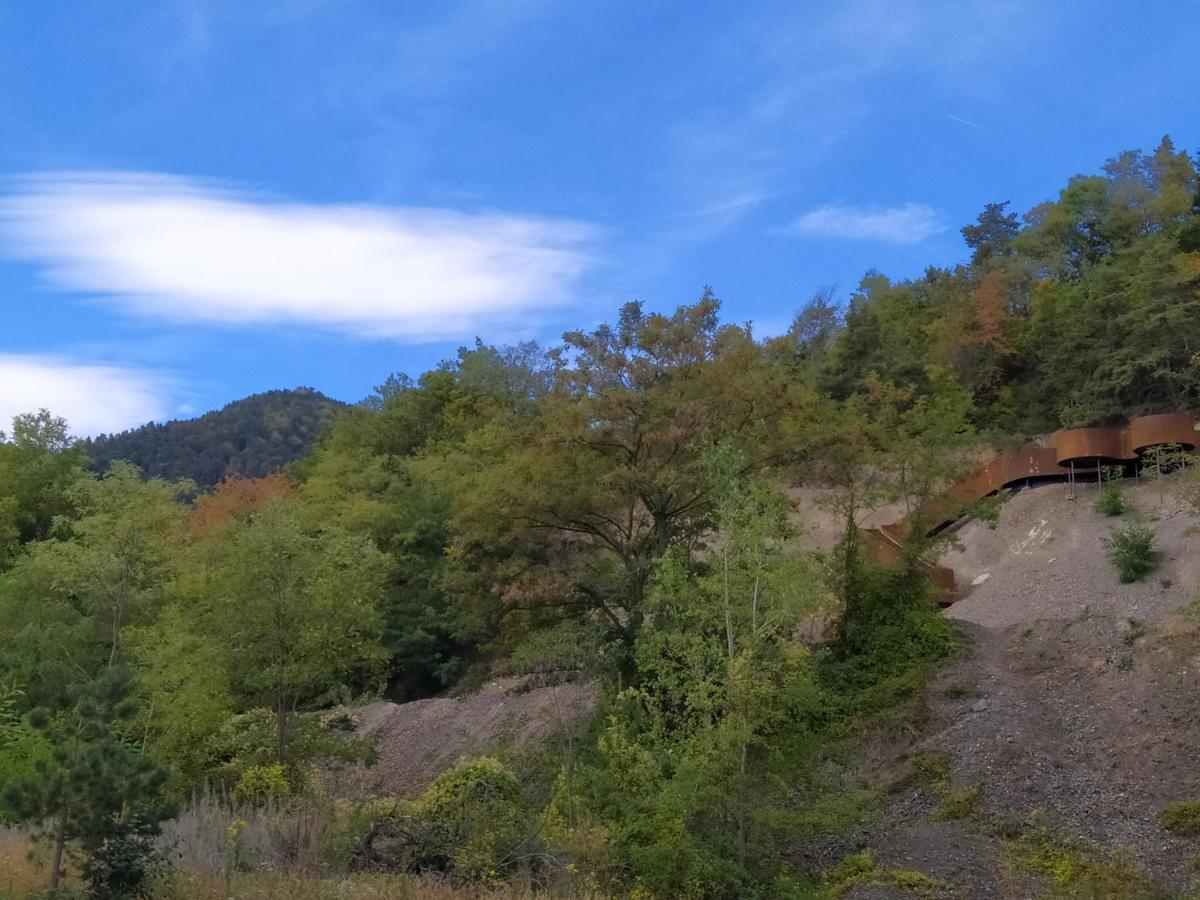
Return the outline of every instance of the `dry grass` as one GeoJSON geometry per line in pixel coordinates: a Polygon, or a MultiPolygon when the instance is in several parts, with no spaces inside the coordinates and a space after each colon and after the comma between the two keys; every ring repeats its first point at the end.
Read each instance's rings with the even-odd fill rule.
{"type": "MultiPolygon", "coordinates": [[[[329,826],[326,812],[317,810],[298,815],[230,805],[215,795],[201,795],[176,819],[166,825],[162,843],[173,866],[153,895],[160,900],[343,900],[467,900],[484,896],[496,900],[536,900],[556,896],[520,886],[505,886],[486,891],[478,887],[461,886],[439,878],[370,873],[334,875],[322,872],[317,849],[329,826]],[[251,870],[236,872],[226,884],[224,872],[229,824],[239,820],[239,862],[251,870]]],[[[46,888],[47,868],[30,855],[32,846],[25,834],[0,827],[0,900],[27,898],[46,888]]]]}
{"type": "MultiPolygon", "coordinates": [[[[266,871],[239,873],[226,885],[221,875],[205,865],[190,869],[178,864],[156,895],[163,900],[225,900],[228,896],[241,900],[465,900],[482,896],[479,888],[460,887],[435,879],[382,874],[365,874],[323,877],[266,871]]],[[[0,829],[0,900],[18,900],[29,897],[46,888],[47,869],[29,856],[31,845],[25,836],[12,830],[0,829]]],[[[485,894],[495,900],[533,900],[540,895],[518,888],[504,888],[485,894]]]]}
{"type": "Polygon", "coordinates": [[[227,895],[242,900],[466,900],[483,897],[499,900],[544,900],[548,895],[529,892],[519,888],[502,888],[486,892],[477,887],[461,887],[433,879],[377,874],[363,874],[321,878],[267,872],[238,874],[233,880],[226,895],[222,881],[180,874],[162,896],[171,900],[223,900],[227,895]]]}
{"type": "Polygon", "coordinates": [[[37,887],[45,884],[45,876],[34,867],[27,857],[27,845],[17,836],[8,832],[0,832],[0,898],[17,898],[32,892],[37,887]]]}
{"type": "Polygon", "coordinates": [[[0,900],[14,900],[25,897],[46,887],[48,876],[47,868],[35,858],[31,858],[31,844],[25,836],[13,830],[0,827],[0,900]]]}

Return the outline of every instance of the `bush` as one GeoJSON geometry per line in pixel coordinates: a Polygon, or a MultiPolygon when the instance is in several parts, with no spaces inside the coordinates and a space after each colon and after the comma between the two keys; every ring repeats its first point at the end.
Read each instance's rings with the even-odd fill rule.
{"type": "Polygon", "coordinates": [[[460,764],[440,776],[412,805],[413,814],[435,830],[444,833],[448,840],[451,868],[457,874],[470,880],[494,880],[516,865],[515,852],[526,836],[521,824],[525,817],[520,802],[520,787],[513,773],[502,762],[490,757],[481,757],[460,764]]]}
{"type": "Polygon", "coordinates": [[[401,803],[391,798],[374,798],[344,807],[337,824],[336,832],[329,846],[330,861],[339,869],[357,870],[390,867],[380,856],[380,849],[376,847],[376,837],[403,814],[401,803]]]}
{"type": "Polygon", "coordinates": [[[1102,515],[1113,517],[1123,514],[1127,509],[1127,505],[1119,489],[1115,484],[1110,482],[1104,485],[1095,505],[1095,510],[1102,515]]]}
{"type": "Polygon", "coordinates": [[[81,866],[81,874],[90,888],[88,896],[94,900],[114,900],[118,898],[141,897],[152,880],[166,869],[167,863],[155,844],[160,829],[156,819],[135,816],[119,829],[108,835],[88,853],[81,866]]]}
{"type": "Polygon", "coordinates": [[[233,798],[239,802],[259,805],[284,801],[291,796],[292,790],[283,765],[276,764],[252,766],[245,769],[233,789],[233,798]]]}
{"type": "Polygon", "coordinates": [[[529,841],[536,836],[523,807],[520,786],[514,774],[495,758],[484,757],[467,761],[442,774],[418,799],[407,803],[384,798],[370,800],[348,808],[330,845],[332,861],[352,869],[385,869],[409,872],[444,872],[468,882],[498,884],[538,848],[529,841]]]}
{"type": "Polygon", "coordinates": [[[1158,561],[1158,555],[1155,545],[1155,536],[1153,530],[1143,525],[1131,525],[1125,528],[1115,530],[1104,542],[1110,560],[1117,569],[1121,583],[1129,583],[1138,581],[1154,569],[1158,561]]]}
{"type": "Polygon", "coordinates": [[[1190,801],[1177,801],[1167,806],[1159,815],[1159,820],[1162,826],[1169,831],[1182,836],[1189,836],[1200,834],[1200,801],[1192,800],[1190,801]]]}

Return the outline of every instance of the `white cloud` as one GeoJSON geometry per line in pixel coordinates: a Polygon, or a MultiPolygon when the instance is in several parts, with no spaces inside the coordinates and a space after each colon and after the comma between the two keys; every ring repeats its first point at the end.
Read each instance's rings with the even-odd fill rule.
{"type": "Polygon", "coordinates": [[[15,256],[44,264],[50,281],[63,288],[112,296],[131,314],[173,321],[242,324],[282,322],[345,330],[357,334],[418,340],[470,337],[489,324],[526,323],[541,310],[570,300],[581,276],[594,260],[589,251],[598,233],[584,223],[498,213],[471,214],[442,209],[304,205],[275,202],[169,176],[69,173],[28,179],[0,202],[0,224],[15,256]]]}
{"type": "Polygon", "coordinates": [[[947,229],[946,218],[940,211],[926,205],[911,202],[897,207],[859,207],[834,204],[818,207],[802,215],[784,230],[791,234],[801,236],[870,240],[896,244],[914,244],[947,229]]]}
{"type": "Polygon", "coordinates": [[[44,408],[68,421],[72,435],[83,436],[115,432],[165,418],[164,383],[160,376],[122,367],[79,363],[55,356],[12,354],[0,354],[0,430],[7,431],[14,416],[44,408]]]}

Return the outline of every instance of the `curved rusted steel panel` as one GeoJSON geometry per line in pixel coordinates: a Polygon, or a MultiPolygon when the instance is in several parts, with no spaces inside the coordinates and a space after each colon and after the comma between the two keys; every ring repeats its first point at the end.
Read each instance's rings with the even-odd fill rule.
{"type": "MultiPolygon", "coordinates": [[[[900,546],[918,522],[931,535],[962,517],[973,503],[1014,484],[1044,478],[1058,478],[1098,472],[1097,466],[1110,463],[1134,462],[1143,451],[1156,445],[1177,444],[1190,451],[1198,446],[1194,416],[1182,413],[1165,413],[1134,418],[1127,427],[1066,429],[1056,432],[1053,447],[1029,447],[1001,455],[990,461],[972,476],[952,486],[940,496],[931,500],[915,515],[879,528],[862,530],[867,551],[876,562],[888,564],[901,560],[900,546]]],[[[953,569],[927,563],[919,563],[936,590],[935,595],[942,605],[948,605],[958,599],[953,569]]]]}
{"type": "Polygon", "coordinates": [[[1057,461],[1061,467],[1074,462],[1093,462],[1099,460],[1110,462],[1132,461],[1137,458],[1128,442],[1126,429],[1110,428],[1078,428],[1058,431],[1055,435],[1055,445],[1057,461]]]}
{"type": "Polygon", "coordinates": [[[1130,446],[1136,454],[1156,445],[1177,444],[1188,450],[1196,449],[1197,441],[1194,418],[1188,414],[1167,413],[1136,418],[1131,421],[1128,429],[1130,446]]]}

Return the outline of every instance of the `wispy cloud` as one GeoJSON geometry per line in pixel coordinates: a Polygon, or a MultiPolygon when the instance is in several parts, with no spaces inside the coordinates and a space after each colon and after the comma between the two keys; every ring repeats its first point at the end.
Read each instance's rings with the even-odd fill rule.
{"type": "Polygon", "coordinates": [[[148,174],[68,173],[27,179],[0,202],[0,225],[13,255],[44,265],[47,277],[59,288],[110,296],[128,313],[167,321],[233,324],[288,323],[336,329],[356,334],[413,340],[467,338],[487,326],[512,325],[572,299],[579,280],[592,263],[597,230],[584,223],[501,213],[467,213],[435,208],[287,204],[178,178],[148,174]]]}
{"type": "Polygon", "coordinates": [[[860,207],[834,204],[822,206],[805,213],[784,229],[789,235],[879,241],[895,244],[915,244],[948,228],[945,216],[939,211],[927,205],[911,202],[895,207],[860,207]]]}
{"type": "Polygon", "coordinates": [[[7,430],[14,416],[44,408],[68,421],[73,435],[85,436],[118,431],[166,417],[167,404],[164,398],[168,385],[161,375],[116,366],[87,364],[56,356],[17,354],[0,354],[0,430],[7,430]]]}

